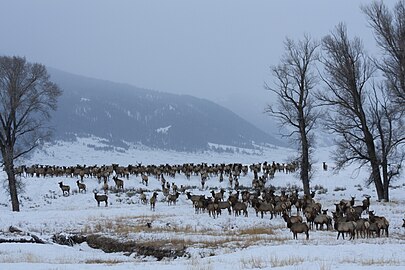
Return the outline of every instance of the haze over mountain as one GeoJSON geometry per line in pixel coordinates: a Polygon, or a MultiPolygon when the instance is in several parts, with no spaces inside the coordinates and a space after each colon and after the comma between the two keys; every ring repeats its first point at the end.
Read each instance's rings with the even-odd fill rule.
{"type": "MultiPolygon", "coordinates": [[[[369,0],[326,1],[322,0],[302,1],[287,0],[279,1],[244,1],[240,0],[224,1],[211,0],[199,1],[178,0],[174,1],[158,0],[153,1],[65,0],[42,0],[38,1],[2,1],[0,12],[0,52],[5,55],[25,56],[29,62],[36,62],[62,70],[91,77],[177,94],[185,94],[210,100],[227,108],[270,134],[276,134],[278,130],[275,121],[263,113],[266,106],[277,99],[262,87],[265,82],[271,84],[273,79],[270,67],[278,64],[284,52],[283,43],[286,37],[297,41],[307,34],[319,41],[341,22],[346,23],[350,36],[360,36],[369,52],[376,52],[374,37],[359,6],[369,4],[369,0]]],[[[396,1],[383,1],[392,8],[396,1]]]]}
{"type": "Polygon", "coordinates": [[[280,142],[229,110],[210,101],[186,95],[178,95],[143,89],[134,86],[84,77],[48,68],[52,80],[58,84],[64,91],[59,100],[57,111],[53,115],[52,124],[55,128],[55,138],[65,140],[73,139],[77,136],[96,136],[107,140],[108,144],[126,147],[126,142],[139,143],[150,147],[186,151],[203,150],[208,148],[209,143],[248,148],[252,148],[258,144],[271,144],[280,145],[280,142]]]}

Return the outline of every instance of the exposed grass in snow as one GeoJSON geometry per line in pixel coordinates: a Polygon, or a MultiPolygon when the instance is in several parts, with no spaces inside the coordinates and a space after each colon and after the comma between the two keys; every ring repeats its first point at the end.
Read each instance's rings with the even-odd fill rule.
{"type": "Polygon", "coordinates": [[[372,258],[358,258],[355,257],[351,258],[346,258],[339,261],[342,263],[349,264],[353,264],[365,266],[397,266],[401,265],[401,263],[399,259],[395,258],[386,258],[382,257],[372,258]]]}
{"type": "Polygon", "coordinates": [[[273,255],[268,255],[270,256],[262,257],[258,257],[252,256],[248,258],[244,258],[240,259],[240,269],[255,269],[272,268],[290,266],[295,266],[300,264],[304,262],[306,259],[301,257],[294,256],[284,257],[280,257],[273,255]]]}
{"type": "Polygon", "coordinates": [[[122,263],[124,262],[122,260],[114,259],[87,259],[85,262],[85,264],[99,264],[112,265],[122,263]]]}
{"type": "Polygon", "coordinates": [[[285,236],[281,236],[274,231],[281,228],[274,228],[257,226],[245,228],[236,228],[232,230],[213,230],[196,227],[191,225],[179,226],[168,224],[158,226],[152,225],[150,229],[146,224],[148,223],[153,224],[162,219],[167,218],[165,215],[156,215],[144,216],[122,216],[97,220],[93,218],[89,219],[80,232],[85,235],[92,234],[103,234],[114,235],[119,238],[126,238],[135,239],[139,244],[151,246],[197,246],[203,248],[233,247],[244,248],[268,242],[281,244],[290,239],[285,236]],[[155,239],[160,235],[164,236],[164,240],[155,239]]]}

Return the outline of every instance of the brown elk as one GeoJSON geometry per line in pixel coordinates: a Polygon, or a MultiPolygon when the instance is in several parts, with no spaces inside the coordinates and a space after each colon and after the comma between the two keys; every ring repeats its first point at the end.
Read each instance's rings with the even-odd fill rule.
{"type": "Polygon", "coordinates": [[[168,206],[169,205],[171,205],[173,203],[175,205],[178,198],[180,194],[181,193],[177,192],[174,194],[169,194],[167,197],[168,206]]]}
{"type": "Polygon", "coordinates": [[[350,235],[350,240],[354,239],[355,235],[356,227],[356,222],[352,221],[343,221],[335,220],[334,228],[338,231],[337,239],[339,239],[339,237],[341,234],[344,240],[344,233],[349,233],[350,235]]]}
{"type": "Polygon", "coordinates": [[[295,223],[291,225],[290,230],[293,234],[293,239],[297,239],[298,232],[299,233],[304,233],[306,234],[306,238],[308,241],[309,237],[309,229],[308,225],[304,222],[305,223],[295,223]]]}
{"type": "Polygon", "coordinates": [[[124,186],[124,182],[121,178],[120,180],[117,176],[114,176],[113,179],[115,183],[116,188],[119,189],[123,190],[124,186]]]}
{"type": "Polygon", "coordinates": [[[84,183],[80,183],[80,182],[78,179],[76,182],[78,187],[79,193],[82,191],[84,191],[85,194],[86,192],[86,185],[84,183]]]}
{"type": "Polygon", "coordinates": [[[235,216],[239,216],[243,211],[244,216],[247,217],[248,217],[247,205],[245,203],[236,201],[238,202],[232,202],[232,209],[235,215],[235,216]]]}
{"type": "Polygon", "coordinates": [[[146,184],[144,185],[148,186],[148,176],[146,174],[142,174],[141,176],[142,180],[142,184],[146,184]]]}
{"type": "Polygon", "coordinates": [[[389,227],[389,223],[387,219],[385,217],[381,216],[375,216],[374,211],[369,211],[369,219],[370,223],[376,223],[380,229],[384,232],[387,237],[389,236],[389,230],[388,232],[389,227]]]}
{"type": "Polygon", "coordinates": [[[328,231],[331,226],[332,228],[332,217],[331,217],[326,214],[327,212],[327,210],[321,210],[324,212],[321,214],[316,215],[315,219],[314,220],[315,228],[318,230],[319,227],[322,231],[323,230],[323,226],[325,223],[326,227],[326,228],[328,231]]]}
{"type": "Polygon", "coordinates": [[[156,192],[155,191],[150,199],[151,210],[155,211],[155,207],[157,199],[158,193],[156,192]]]}
{"type": "Polygon", "coordinates": [[[94,191],[94,196],[97,202],[98,206],[100,206],[100,202],[104,201],[105,203],[105,207],[109,206],[108,205],[108,196],[106,194],[100,195],[97,194],[97,191],[94,191]]]}
{"type": "Polygon", "coordinates": [[[292,225],[296,223],[302,223],[303,220],[301,216],[290,216],[286,213],[282,213],[284,214],[282,216],[284,220],[287,224],[287,228],[291,228],[292,225]]]}
{"type": "Polygon", "coordinates": [[[64,196],[67,195],[65,196],[69,196],[70,194],[70,186],[66,185],[62,185],[64,184],[61,182],[58,183],[62,191],[64,196]]]}

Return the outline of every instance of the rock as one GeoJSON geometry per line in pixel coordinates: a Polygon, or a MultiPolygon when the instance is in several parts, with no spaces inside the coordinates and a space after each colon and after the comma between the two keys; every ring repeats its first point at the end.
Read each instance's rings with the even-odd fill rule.
{"type": "Polygon", "coordinates": [[[10,226],[9,228],[9,232],[12,233],[22,233],[22,230],[19,229],[13,226],[10,226]]]}

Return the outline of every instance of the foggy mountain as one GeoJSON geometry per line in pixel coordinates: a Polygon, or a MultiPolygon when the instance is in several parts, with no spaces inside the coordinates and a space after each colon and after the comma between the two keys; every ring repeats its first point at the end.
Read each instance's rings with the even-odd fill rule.
{"type": "Polygon", "coordinates": [[[171,94],[138,88],[134,86],[84,77],[48,68],[52,80],[61,87],[63,93],[58,102],[58,108],[52,117],[52,125],[55,129],[53,138],[61,140],[71,140],[81,136],[96,136],[107,140],[110,145],[125,147],[127,142],[136,143],[155,148],[183,151],[207,150],[209,143],[247,148],[252,148],[256,145],[265,144],[281,145],[280,142],[229,110],[210,101],[186,95],[171,94]]]}

